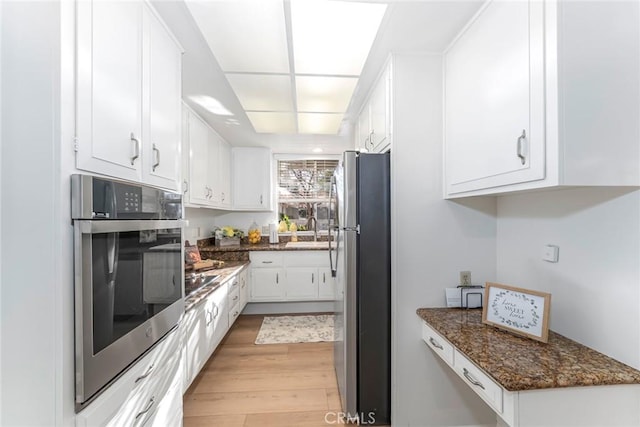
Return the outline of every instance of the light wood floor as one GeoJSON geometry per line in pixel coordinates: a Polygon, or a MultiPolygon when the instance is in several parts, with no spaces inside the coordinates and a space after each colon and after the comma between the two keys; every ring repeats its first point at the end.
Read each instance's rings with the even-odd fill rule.
{"type": "Polygon", "coordinates": [[[310,343],[255,345],[254,342],[264,316],[240,316],[214,354],[207,363],[184,396],[184,427],[258,427],[280,426],[310,427],[336,425],[334,413],[341,412],[341,407],[333,365],[333,343],[310,343]],[[325,423],[325,415],[329,421],[335,423],[325,423]]]}

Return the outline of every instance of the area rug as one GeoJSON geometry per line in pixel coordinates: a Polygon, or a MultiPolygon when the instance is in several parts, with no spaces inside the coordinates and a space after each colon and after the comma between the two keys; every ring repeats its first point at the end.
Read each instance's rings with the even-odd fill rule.
{"type": "Polygon", "coordinates": [[[287,316],[265,317],[262,324],[254,344],[271,344],[334,341],[334,315],[307,315],[287,316]]]}

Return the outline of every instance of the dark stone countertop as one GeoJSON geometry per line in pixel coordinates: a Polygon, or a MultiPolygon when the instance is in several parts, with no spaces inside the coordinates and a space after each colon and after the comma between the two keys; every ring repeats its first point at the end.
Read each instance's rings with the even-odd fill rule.
{"type": "Polygon", "coordinates": [[[328,246],[328,242],[325,242],[327,245],[319,248],[307,247],[287,247],[287,242],[283,242],[276,244],[263,243],[253,244],[241,244],[237,246],[217,247],[212,245],[199,247],[199,252],[204,253],[238,252],[249,251],[309,251],[328,250],[328,246]]]}
{"type": "Polygon", "coordinates": [[[603,385],[640,384],[640,371],[552,331],[549,331],[548,344],[517,336],[482,323],[482,309],[432,308],[421,308],[417,310],[418,316],[444,337],[473,362],[507,390],[512,391],[521,391],[552,388],[603,385]]]}
{"type": "Polygon", "coordinates": [[[185,312],[191,309],[213,292],[234,275],[242,271],[243,269],[248,267],[250,263],[247,261],[233,261],[231,262],[226,262],[223,268],[209,270],[199,274],[210,275],[218,275],[219,277],[212,283],[194,291],[188,295],[185,296],[185,312]]]}

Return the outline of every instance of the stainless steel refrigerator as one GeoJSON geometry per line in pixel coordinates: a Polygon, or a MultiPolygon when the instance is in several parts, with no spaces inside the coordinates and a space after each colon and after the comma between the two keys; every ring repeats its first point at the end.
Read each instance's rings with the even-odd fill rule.
{"type": "Polygon", "coordinates": [[[337,244],[335,249],[329,251],[332,272],[337,282],[335,345],[334,350],[335,366],[343,410],[352,422],[357,416],[361,424],[390,424],[390,379],[391,339],[390,301],[391,297],[390,234],[390,154],[359,153],[354,151],[346,151],[333,177],[331,198],[333,206],[330,211],[335,212],[330,219],[330,231],[337,244]]]}

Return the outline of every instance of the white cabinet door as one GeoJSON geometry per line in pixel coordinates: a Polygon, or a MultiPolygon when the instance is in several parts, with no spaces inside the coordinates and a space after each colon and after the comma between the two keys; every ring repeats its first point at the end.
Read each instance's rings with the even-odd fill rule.
{"type": "Polygon", "coordinates": [[[544,97],[543,6],[541,2],[508,2],[497,1],[489,3],[445,55],[445,136],[447,193],[451,194],[478,189],[542,179],[545,175],[544,97]]]}
{"type": "Polygon", "coordinates": [[[389,91],[390,87],[389,76],[389,66],[387,65],[376,84],[371,94],[370,102],[370,141],[369,146],[373,152],[381,152],[389,143],[389,113],[390,109],[389,102],[389,91]]]}
{"type": "Polygon", "coordinates": [[[145,133],[144,158],[145,182],[172,189],[178,189],[178,183],[180,171],[181,113],[180,107],[181,93],[181,52],[170,34],[153,12],[147,10],[145,16],[148,23],[148,51],[145,63],[149,79],[144,104],[148,106],[148,121],[144,122],[148,128],[145,133]]]}
{"type": "Polygon", "coordinates": [[[189,174],[190,180],[188,190],[189,199],[191,203],[200,204],[208,204],[212,196],[212,191],[209,182],[209,130],[205,123],[198,117],[195,114],[188,112],[189,170],[189,174]]]}
{"type": "Polygon", "coordinates": [[[232,147],[232,182],[233,204],[234,210],[268,211],[272,209],[272,155],[270,149],[254,147],[232,147]]]}
{"type": "Polygon", "coordinates": [[[209,204],[213,206],[219,206],[221,195],[219,177],[219,170],[218,166],[220,153],[221,139],[212,129],[208,128],[207,134],[208,146],[208,155],[206,167],[206,171],[208,187],[211,188],[209,200],[209,204]]]}
{"type": "Polygon", "coordinates": [[[335,300],[336,294],[336,280],[332,277],[330,268],[318,268],[318,298],[321,300],[335,300]]]}
{"type": "Polygon", "coordinates": [[[78,168],[130,180],[140,181],[142,177],[141,169],[142,117],[142,2],[94,2],[84,1],[77,3],[77,133],[78,140],[76,164],[78,168]]]}
{"type": "Polygon", "coordinates": [[[285,295],[287,300],[318,300],[318,268],[302,267],[289,267],[286,271],[286,276],[285,295]]]}
{"type": "Polygon", "coordinates": [[[284,269],[280,268],[254,268],[251,272],[251,301],[283,301],[285,296],[284,289],[284,284],[286,279],[284,269]]]}
{"type": "Polygon", "coordinates": [[[209,326],[212,329],[210,345],[210,356],[222,340],[229,328],[229,306],[227,300],[227,284],[223,284],[208,298],[212,301],[213,313],[212,320],[209,326]]]}
{"type": "Polygon", "coordinates": [[[370,106],[368,100],[358,117],[358,126],[356,144],[356,149],[367,150],[371,149],[370,140],[370,106]]]}
{"type": "Polygon", "coordinates": [[[219,200],[220,207],[231,208],[232,193],[231,195],[231,146],[225,141],[220,139],[218,152],[219,154],[217,163],[218,177],[218,183],[217,187],[220,193],[219,200]]]}
{"type": "Polygon", "coordinates": [[[244,269],[238,276],[240,289],[240,295],[239,308],[241,312],[246,305],[249,299],[248,269],[244,269]]]}

